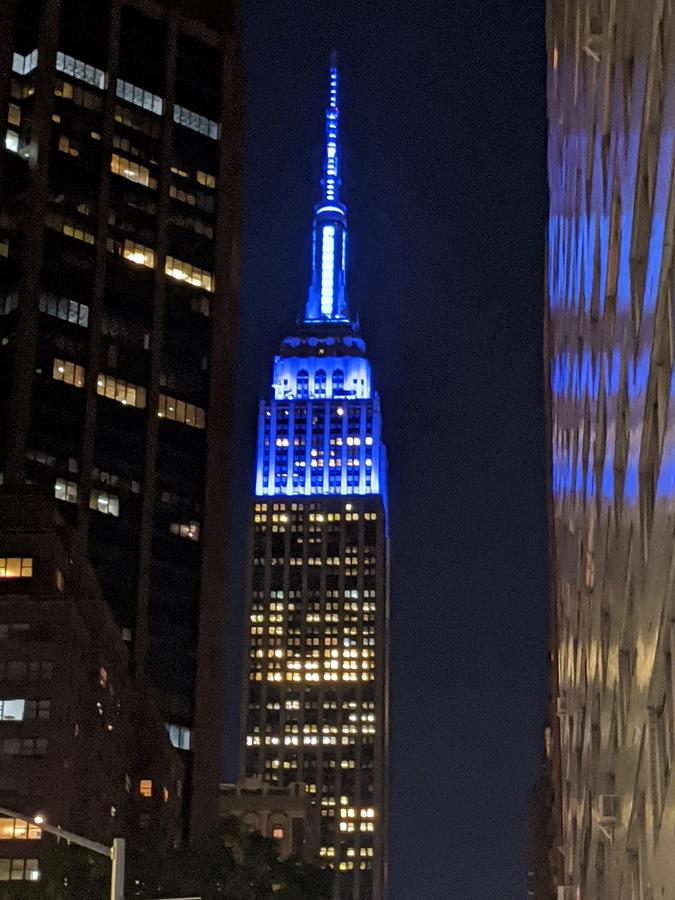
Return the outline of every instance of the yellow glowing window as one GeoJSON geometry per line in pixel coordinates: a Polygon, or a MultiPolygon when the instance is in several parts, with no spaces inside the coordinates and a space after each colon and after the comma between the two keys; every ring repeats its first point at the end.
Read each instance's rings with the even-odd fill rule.
{"type": "Polygon", "coordinates": [[[160,394],[159,396],[158,417],[165,418],[174,421],[180,422],[195,428],[201,429],[205,428],[205,412],[203,408],[190,404],[168,395],[160,394]]]}
{"type": "Polygon", "coordinates": [[[5,558],[0,558],[0,578],[10,579],[11,578],[30,578],[33,574],[33,559],[21,557],[7,557],[5,558]]]}
{"type": "Polygon", "coordinates": [[[21,121],[21,111],[19,106],[10,102],[8,113],[8,122],[13,125],[19,126],[21,121]]]}
{"type": "MultiPolygon", "coordinates": [[[[198,170],[196,174],[196,178],[198,183],[207,187],[214,189],[216,184],[215,176],[211,174],[198,170]]],[[[19,124],[18,122],[13,124],[19,124]]]]}
{"type": "Polygon", "coordinates": [[[157,186],[157,182],[155,178],[151,176],[148,168],[134,161],[114,153],[112,153],[110,168],[113,173],[136,183],[155,189],[157,186]]]}
{"type": "Polygon", "coordinates": [[[213,275],[209,272],[193,265],[189,263],[167,255],[165,265],[165,273],[172,278],[203,289],[210,292],[214,291],[213,275]]]}
{"type": "Polygon", "coordinates": [[[63,382],[80,388],[84,386],[84,368],[70,361],[55,358],[53,362],[53,369],[52,376],[55,380],[63,382]]]}
{"type": "Polygon", "coordinates": [[[25,820],[12,818],[0,817],[0,840],[37,840],[41,838],[41,829],[32,823],[25,820]]]}
{"type": "Polygon", "coordinates": [[[146,391],[145,387],[139,386],[114,377],[100,373],[98,377],[97,382],[97,394],[114,400],[124,405],[140,408],[145,408],[146,404],[146,391]]]}
{"type": "Polygon", "coordinates": [[[279,840],[283,839],[284,833],[283,827],[279,826],[275,826],[273,830],[273,838],[279,840]]]}
{"type": "Polygon", "coordinates": [[[152,797],[152,789],[153,787],[151,779],[141,779],[139,785],[139,794],[142,796],[147,798],[152,797]]]}
{"type": "Polygon", "coordinates": [[[125,238],[122,254],[124,258],[138,265],[154,268],[155,262],[154,251],[153,249],[125,238]]]}

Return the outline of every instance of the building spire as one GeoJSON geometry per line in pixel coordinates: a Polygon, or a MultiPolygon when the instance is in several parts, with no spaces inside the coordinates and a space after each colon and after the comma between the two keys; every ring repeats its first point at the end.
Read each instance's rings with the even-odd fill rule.
{"type": "Polygon", "coordinates": [[[305,322],[349,322],[349,317],[345,292],[347,231],[346,208],[339,198],[340,192],[338,126],[339,117],[338,96],[339,73],[337,67],[337,55],[334,51],[330,56],[329,79],[329,100],[326,112],[326,140],[322,182],[322,201],[314,208],[312,253],[312,276],[305,313],[305,322]]]}
{"type": "Polygon", "coordinates": [[[323,177],[322,181],[323,197],[325,202],[339,201],[339,189],[340,185],[339,172],[338,133],[339,116],[338,97],[338,81],[337,54],[334,50],[330,56],[329,81],[329,104],[326,110],[326,142],[323,177]]]}

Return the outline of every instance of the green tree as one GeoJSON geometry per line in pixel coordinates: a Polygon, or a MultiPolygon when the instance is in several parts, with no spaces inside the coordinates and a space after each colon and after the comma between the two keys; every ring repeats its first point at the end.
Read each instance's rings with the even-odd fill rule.
{"type": "MultiPolygon", "coordinates": [[[[129,900],[184,896],[199,896],[204,900],[330,900],[332,872],[298,859],[279,860],[277,842],[246,830],[238,819],[231,817],[221,821],[194,845],[173,851],[166,859],[158,860],[130,847],[128,852],[126,896],[129,900]]],[[[110,862],[104,858],[62,841],[45,854],[41,862],[42,877],[38,884],[18,884],[0,888],[0,900],[107,900],[109,892],[110,862]]]]}

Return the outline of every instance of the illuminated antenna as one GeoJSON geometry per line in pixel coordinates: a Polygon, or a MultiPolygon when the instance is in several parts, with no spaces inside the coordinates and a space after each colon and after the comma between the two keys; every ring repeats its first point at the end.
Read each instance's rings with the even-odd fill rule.
{"type": "Polygon", "coordinates": [[[338,81],[337,54],[334,50],[330,56],[329,81],[329,104],[326,110],[326,148],[322,184],[324,201],[339,201],[339,189],[340,183],[339,174],[338,133],[339,110],[338,105],[338,81]]]}
{"type": "Polygon", "coordinates": [[[312,274],[305,314],[305,322],[348,322],[349,318],[345,294],[346,276],[347,233],[346,207],[340,200],[338,125],[339,118],[337,53],[333,52],[330,57],[329,72],[329,102],[326,111],[326,140],[322,182],[322,199],[314,208],[312,253],[312,274]]]}

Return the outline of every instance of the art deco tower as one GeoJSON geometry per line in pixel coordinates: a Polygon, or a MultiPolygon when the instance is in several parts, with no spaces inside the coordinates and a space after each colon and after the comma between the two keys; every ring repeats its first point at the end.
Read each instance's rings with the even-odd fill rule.
{"type": "Polygon", "coordinates": [[[386,465],[378,394],[374,391],[364,342],[348,310],[346,292],[347,210],[340,198],[338,127],[338,71],[332,58],[321,200],[314,210],[311,283],[303,321],[284,340],[274,362],[272,396],[260,402],[255,495],[251,510],[251,570],[247,602],[249,615],[248,656],[242,724],[244,774],[280,787],[301,781],[322,807],[321,854],[336,871],[336,897],[346,900],[386,897],[388,642],[388,573],[386,465]]]}

